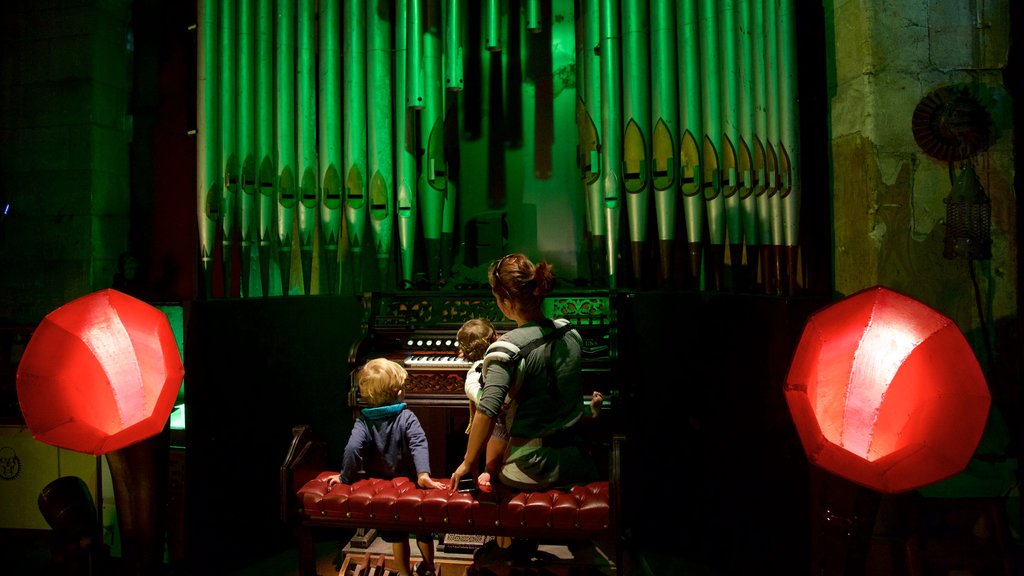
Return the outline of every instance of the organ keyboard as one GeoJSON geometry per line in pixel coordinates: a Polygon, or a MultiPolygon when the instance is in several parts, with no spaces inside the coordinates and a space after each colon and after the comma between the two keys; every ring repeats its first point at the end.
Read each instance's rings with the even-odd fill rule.
{"type": "Polygon", "coordinates": [[[457,355],[453,354],[412,354],[405,358],[403,363],[406,368],[421,369],[439,369],[468,370],[472,363],[457,355]]]}
{"type": "MultiPolygon", "coordinates": [[[[409,373],[406,383],[406,398],[449,396],[464,397],[463,386],[465,375],[471,363],[459,357],[455,336],[462,323],[473,317],[489,318],[500,334],[515,327],[514,323],[504,318],[489,291],[472,293],[426,293],[418,292],[374,293],[364,296],[363,336],[354,343],[349,353],[349,364],[353,374],[366,360],[376,357],[386,357],[404,365],[409,373]]],[[[586,392],[596,389],[608,396],[614,392],[610,379],[612,366],[616,356],[613,310],[607,292],[584,292],[564,293],[554,292],[545,299],[546,314],[552,318],[565,318],[571,321],[584,339],[583,367],[586,392]]]]}

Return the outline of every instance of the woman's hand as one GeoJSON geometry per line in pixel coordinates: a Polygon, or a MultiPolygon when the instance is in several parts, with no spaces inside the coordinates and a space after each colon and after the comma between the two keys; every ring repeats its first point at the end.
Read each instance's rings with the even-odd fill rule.
{"type": "Polygon", "coordinates": [[[341,483],[340,474],[336,474],[327,478],[327,483],[329,488],[341,483]]]}
{"type": "Polygon", "coordinates": [[[449,486],[448,484],[449,491],[453,492],[457,489],[459,481],[462,477],[471,472],[471,467],[466,462],[462,462],[451,476],[449,486]]]}

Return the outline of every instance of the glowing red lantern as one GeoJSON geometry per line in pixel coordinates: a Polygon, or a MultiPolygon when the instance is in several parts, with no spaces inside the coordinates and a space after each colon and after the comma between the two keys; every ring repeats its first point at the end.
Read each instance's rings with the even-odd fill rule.
{"type": "Polygon", "coordinates": [[[27,345],[17,371],[17,392],[22,415],[34,438],[50,445],[96,455],[119,449],[155,435],[163,429],[175,402],[184,373],[174,334],[165,313],[147,303],[112,289],[105,289],[69,302],[47,315],[35,330],[27,345]]]}
{"type": "Polygon", "coordinates": [[[953,322],[921,302],[877,285],[823,308],[809,317],[794,355],[785,386],[785,397],[809,461],[836,475],[884,493],[908,491],[944,479],[963,470],[973,454],[984,430],[991,399],[986,381],[971,348],[953,322]]]}

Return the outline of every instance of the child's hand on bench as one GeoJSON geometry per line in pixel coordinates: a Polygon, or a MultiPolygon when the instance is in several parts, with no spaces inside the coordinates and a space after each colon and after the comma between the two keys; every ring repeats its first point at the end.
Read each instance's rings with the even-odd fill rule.
{"type": "Polygon", "coordinates": [[[435,480],[429,476],[429,473],[423,472],[418,474],[417,483],[421,488],[434,489],[446,489],[448,488],[447,484],[435,480]]]}

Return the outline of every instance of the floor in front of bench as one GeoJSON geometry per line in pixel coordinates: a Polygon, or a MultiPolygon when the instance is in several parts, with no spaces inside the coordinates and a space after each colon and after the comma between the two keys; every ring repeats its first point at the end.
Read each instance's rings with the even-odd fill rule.
{"type": "MultiPolygon", "coordinates": [[[[502,576],[510,573],[519,576],[610,576],[616,573],[614,565],[599,547],[591,544],[565,545],[541,544],[529,560],[514,561],[500,554],[484,555],[474,561],[473,548],[446,546],[442,540],[436,544],[435,561],[438,576],[502,576]]],[[[336,572],[342,576],[391,576],[398,574],[392,555],[392,545],[378,538],[367,548],[358,548],[348,544],[342,551],[343,558],[341,568],[336,572]]],[[[413,565],[421,558],[414,540],[410,540],[410,548],[413,565]]]]}
{"type": "MultiPolygon", "coordinates": [[[[598,547],[590,545],[570,548],[566,546],[540,545],[534,559],[529,564],[494,561],[473,563],[473,553],[446,551],[439,541],[435,554],[435,562],[438,566],[438,576],[503,576],[510,573],[519,576],[611,576],[616,574],[614,565],[598,547]]],[[[391,576],[395,573],[390,544],[378,538],[367,548],[357,548],[347,545],[341,548],[338,543],[322,542],[316,546],[318,576],[355,575],[391,576]],[[367,566],[380,569],[375,572],[366,570],[367,566]]],[[[298,561],[295,550],[291,550],[247,567],[231,576],[297,576],[298,561]]],[[[414,540],[410,542],[412,561],[421,559],[414,540]]]]}

